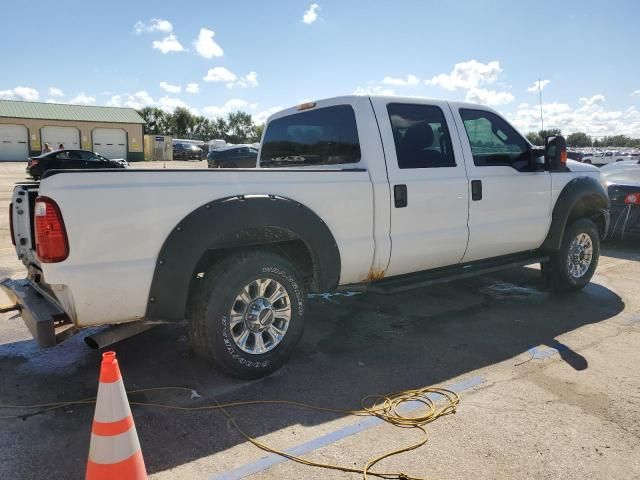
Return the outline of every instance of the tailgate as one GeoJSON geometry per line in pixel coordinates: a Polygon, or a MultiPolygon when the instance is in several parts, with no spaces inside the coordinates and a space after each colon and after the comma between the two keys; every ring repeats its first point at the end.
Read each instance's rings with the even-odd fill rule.
{"type": "Polygon", "coordinates": [[[35,201],[38,195],[39,184],[35,183],[25,183],[16,185],[13,192],[11,208],[12,226],[15,243],[16,253],[18,257],[27,268],[34,266],[39,268],[40,264],[35,254],[35,241],[33,212],[35,201]]]}

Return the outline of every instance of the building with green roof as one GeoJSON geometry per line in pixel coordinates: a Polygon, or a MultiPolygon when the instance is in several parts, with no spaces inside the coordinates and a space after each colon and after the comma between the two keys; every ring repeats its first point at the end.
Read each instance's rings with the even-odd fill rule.
{"type": "Polygon", "coordinates": [[[55,151],[61,144],[65,148],[74,148],[94,151],[108,158],[123,158],[129,161],[139,161],[144,159],[143,119],[133,108],[73,105],[52,103],[0,100],[0,161],[24,161],[30,156],[40,155],[47,143],[55,151]]]}

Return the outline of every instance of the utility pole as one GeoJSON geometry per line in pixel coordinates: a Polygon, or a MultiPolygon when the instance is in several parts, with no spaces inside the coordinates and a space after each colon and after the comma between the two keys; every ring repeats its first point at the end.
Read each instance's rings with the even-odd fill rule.
{"type": "Polygon", "coordinates": [[[544,129],[543,112],[542,99],[542,95],[541,80],[540,77],[538,82],[539,92],[539,97],[540,111],[541,127],[541,131],[545,130],[544,129]]]}

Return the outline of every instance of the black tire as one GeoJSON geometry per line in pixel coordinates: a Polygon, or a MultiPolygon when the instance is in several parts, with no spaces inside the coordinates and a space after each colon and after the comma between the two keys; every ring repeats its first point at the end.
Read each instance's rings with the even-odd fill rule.
{"type": "Polygon", "coordinates": [[[577,220],[567,227],[564,233],[562,244],[559,250],[552,255],[549,261],[541,264],[542,273],[548,286],[551,290],[562,292],[576,291],[581,289],[589,283],[596,269],[600,252],[600,237],[598,229],[594,222],[586,218],[582,218],[577,220]],[[582,275],[577,275],[570,270],[570,257],[573,255],[579,258],[580,253],[572,252],[572,245],[575,239],[586,234],[589,238],[591,246],[591,259],[587,270],[582,275]]]}
{"type": "MultiPolygon", "coordinates": [[[[306,297],[304,284],[298,269],[286,259],[279,255],[266,251],[249,251],[236,254],[213,265],[198,282],[197,290],[192,299],[188,315],[189,335],[192,347],[197,354],[213,361],[227,373],[235,377],[248,379],[263,377],[279,369],[290,357],[303,332],[305,301],[306,297]],[[246,319],[238,325],[231,326],[231,310],[237,308],[237,298],[244,287],[259,279],[273,279],[282,286],[287,293],[291,312],[288,326],[281,340],[265,353],[249,353],[240,348],[234,337],[238,332],[237,328],[248,329],[246,319]]],[[[268,332],[258,333],[248,330],[255,345],[258,334],[264,340],[275,339],[268,332]]],[[[279,321],[272,310],[269,316],[274,324],[279,321]]],[[[273,306],[279,305],[274,301],[273,306]]]]}

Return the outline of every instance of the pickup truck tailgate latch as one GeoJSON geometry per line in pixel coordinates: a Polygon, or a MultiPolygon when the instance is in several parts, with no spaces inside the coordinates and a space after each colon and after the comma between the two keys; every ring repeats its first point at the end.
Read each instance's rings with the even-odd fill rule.
{"type": "Polygon", "coordinates": [[[394,204],[396,208],[401,208],[406,207],[408,203],[407,196],[407,186],[403,184],[399,185],[394,185],[394,204]]]}

